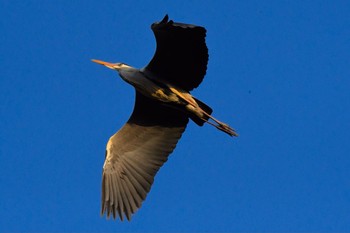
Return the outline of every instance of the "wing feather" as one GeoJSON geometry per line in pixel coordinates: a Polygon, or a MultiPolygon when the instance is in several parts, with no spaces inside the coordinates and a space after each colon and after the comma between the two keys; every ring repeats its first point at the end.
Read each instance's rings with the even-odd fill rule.
{"type": "Polygon", "coordinates": [[[155,54],[150,62],[143,70],[147,76],[154,79],[158,79],[164,82],[172,84],[185,90],[190,91],[200,85],[206,73],[207,66],[209,55],[205,40],[206,34],[206,28],[189,24],[178,23],[168,20],[168,15],[166,15],[162,21],[151,25],[151,29],[153,30],[157,44],[155,54]]]}
{"type": "Polygon", "coordinates": [[[124,191],[125,189],[128,193],[127,194],[131,208],[131,212],[133,213],[134,212],[138,209],[137,204],[136,204],[138,200],[141,201],[139,198],[138,194],[135,189],[130,180],[129,179],[128,175],[124,176],[124,191]]]}
{"type": "Polygon", "coordinates": [[[174,109],[165,106],[155,101],[143,96],[137,91],[134,111],[127,123],[115,134],[110,139],[107,144],[107,154],[103,170],[102,189],[102,201],[101,214],[106,213],[108,218],[111,214],[116,218],[116,212],[122,221],[125,217],[129,220],[141,205],[150,190],[156,174],[162,165],[166,162],[169,155],[174,149],[177,143],[185,129],[188,121],[188,117],[182,113],[174,109]]]}
{"type": "Polygon", "coordinates": [[[144,186],[142,184],[144,183],[143,180],[142,176],[139,175],[132,166],[127,165],[129,161],[125,160],[125,164],[128,170],[128,176],[132,182],[133,185],[141,199],[139,202],[140,203],[145,199],[148,192],[144,186]]]}

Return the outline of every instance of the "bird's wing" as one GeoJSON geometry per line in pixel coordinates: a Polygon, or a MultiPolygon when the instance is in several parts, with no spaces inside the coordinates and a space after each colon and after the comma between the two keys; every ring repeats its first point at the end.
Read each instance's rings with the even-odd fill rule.
{"type": "Polygon", "coordinates": [[[136,92],[136,98],[134,110],[128,122],[115,134],[109,139],[106,150],[106,157],[103,169],[102,190],[102,205],[101,214],[107,213],[107,219],[112,214],[115,219],[118,215],[123,221],[124,214],[129,221],[131,216],[140,206],[149,191],[154,180],[154,177],[159,169],[167,159],[169,155],[174,149],[177,143],[185,129],[188,122],[188,117],[176,110],[162,105],[136,92]]]}
{"type": "Polygon", "coordinates": [[[188,24],[176,23],[171,20],[169,22],[167,14],[162,21],[151,25],[151,29],[153,30],[157,44],[156,52],[150,63],[143,70],[152,74],[151,77],[162,80],[179,87],[185,90],[189,91],[199,86],[205,76],[208,62],[208,50],[205,42],[206,30],[204,27],[197,26],[188,24]]]}

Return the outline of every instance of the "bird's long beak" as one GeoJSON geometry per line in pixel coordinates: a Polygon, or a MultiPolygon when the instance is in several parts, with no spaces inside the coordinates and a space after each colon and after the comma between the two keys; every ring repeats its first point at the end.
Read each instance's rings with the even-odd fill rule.
{"type": "Polygon", "coordinates": [[[114,69],[115,64],[99,60],[93,59],[90,61],[97,63],[101,65],[103,65],[111,69],[114,69]]]}

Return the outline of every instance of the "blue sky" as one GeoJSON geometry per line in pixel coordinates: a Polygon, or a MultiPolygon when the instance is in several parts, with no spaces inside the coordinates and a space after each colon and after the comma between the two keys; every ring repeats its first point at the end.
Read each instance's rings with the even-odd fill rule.
{"type": "Polygon", "coordinates": [[[275,231],[350,231],[350,87],[350,1],[108,1],[2,1],[0,3],[1,102],[0,141],[0,200],[1,232],[146,232],[275,231]],[[215,116],[235,128],[241,136],[233,139],[210,126],[198,127],[191,122],[175,151],[157,175],[152,189],[143,205],[130,222],[108,221],[99,216],[101,176],[106,142],[127,120],[133,108],[134,90],[118,77],[117,73],[91,62],[92,58],[115,62],[121,61],[139,68],[147,64],[155,51],[155,41],[150,26],[152,22],[161,20],[166,13],[176,21],[201,25],[207,27],[207,42],[210,56],[206,78],[200,87],[192,94],[212,106],[215,116]]]}

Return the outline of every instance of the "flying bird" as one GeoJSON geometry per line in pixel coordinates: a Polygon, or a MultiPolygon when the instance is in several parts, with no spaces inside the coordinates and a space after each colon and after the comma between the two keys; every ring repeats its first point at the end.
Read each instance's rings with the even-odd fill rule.
{"type": "Polygon", "coordinates": [[[162,20],[151,25],[157,43],[156,52],[149,64],[140,70],[123,63],[112,63],[96,60],[92,61],[117,71],[122,79],[134,87],[136,91],[136,97],[134,109],[129,119],[123,127],[108,140],[102,178],[102,200],[101,215],[106,214],[108,219],[112,215],[115,220],[118,216],[123,222],[124,216],[130,221],[131,217],[141,206],[151,188],[155,176],[160,167],[167,161],[169,155],[174,149],[185,129],[189,119],[201,126],[205,123],[210,124],[231,136],[237,136],[236,132],[229,126],[211,116],[213,110],[207,105],[191,95],[190,91],[199,86],[206,73],[208,58],[208,51],[205,41],[206,31],[204,27],[174,22],[166,15],[162,20]]]}

